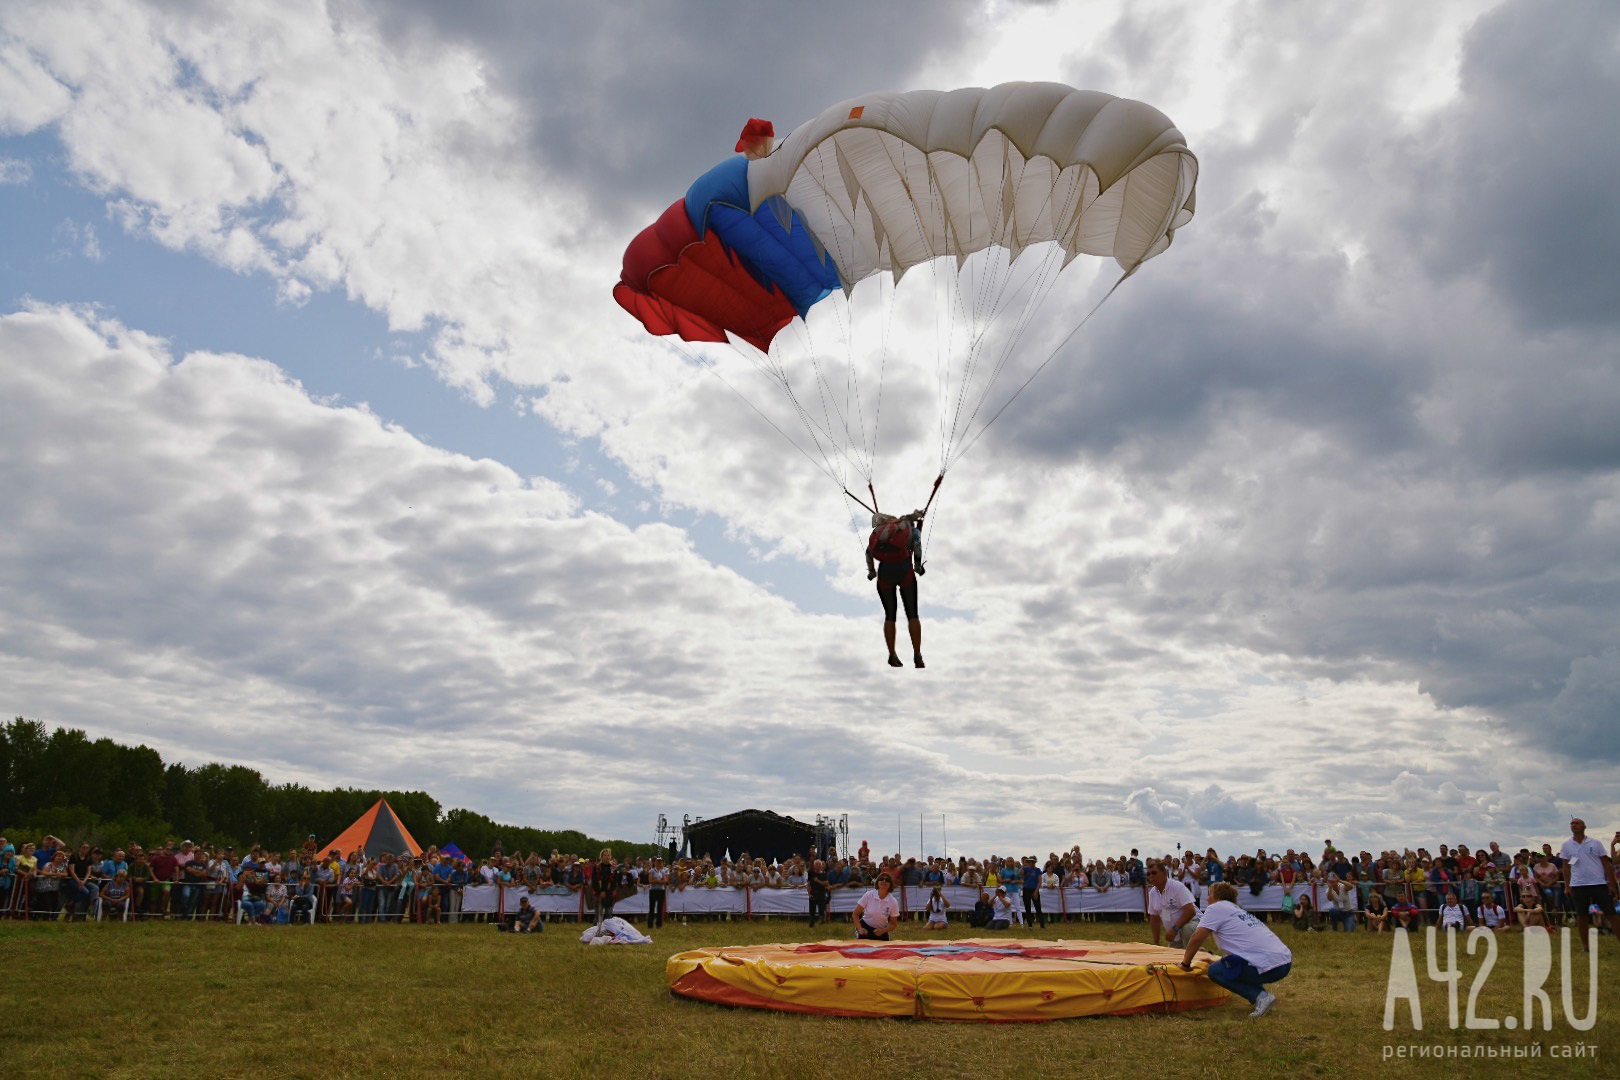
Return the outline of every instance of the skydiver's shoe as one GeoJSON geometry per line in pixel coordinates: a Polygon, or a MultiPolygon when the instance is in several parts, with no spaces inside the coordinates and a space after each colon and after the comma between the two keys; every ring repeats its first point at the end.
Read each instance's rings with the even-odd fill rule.
{"type": "Polygon", "coordinates": [[[890,653],[888,660],[889,667],[902,667],[903,663],[895,653],[890,653]]]}
{"type": "Polygon", "coordinates": [[[1250,1017],[1257,1018],[1266,1014],[1276,1002],[1277,998],[1268,991],[1262,990],[1256,1001],[1250,1017]]]}
{"type": "Polygon", "coordinates": [[[914,666],[920,669],[926,667],[923,658],[920,653],[918,654],[914,654],[914,666]]]}

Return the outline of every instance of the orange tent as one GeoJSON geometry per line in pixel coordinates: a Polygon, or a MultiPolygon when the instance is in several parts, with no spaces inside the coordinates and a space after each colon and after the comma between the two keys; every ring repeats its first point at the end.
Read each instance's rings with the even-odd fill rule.
{"type": "Polygon", "coordinates": [[[318,849],[322,856],[336,848],[344,858],[357,849],[363,851],[367,856],[376,857],[386,852],[398,855],[419,856],[422,849],[385,800],[381,799],[336,838],[318,849]]]}

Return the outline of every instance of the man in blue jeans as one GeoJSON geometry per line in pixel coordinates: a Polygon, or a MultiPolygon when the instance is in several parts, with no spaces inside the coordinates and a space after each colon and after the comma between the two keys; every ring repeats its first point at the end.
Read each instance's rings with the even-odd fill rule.
{"type": "Polygon", "coordinates": [[[1250,1017],[1261,1017],[1276,1003],[1276,997],[1264,986],[1286,977],[1291,970],[1292,954],[1285,944],[1262,922],[1237,905],[1237,890],[1230,883],[1220,882],[1209,888],[1211,902],[1204,912],[1199,926],[1187,944],[1181,968],[1191,970],[1194,957],[1204,942],[1213,934],[1219,947],[1226,955],[1210,964],[1206,974],[1216,984],[1241,996],[1253,1005],[1250,1017]]]}

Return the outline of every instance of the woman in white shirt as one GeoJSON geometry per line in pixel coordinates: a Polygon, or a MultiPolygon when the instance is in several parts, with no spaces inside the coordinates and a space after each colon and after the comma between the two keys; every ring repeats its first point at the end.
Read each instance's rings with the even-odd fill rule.
{"type": "Polygon", "coordinates": [[[852,921],[859,939],[888,941],[890,932],[899,924],[900,912],[898,899],[892,895],[893,884],[888,875],[879,875],[875,888],[865,891],[852,913],[852,921]]]}

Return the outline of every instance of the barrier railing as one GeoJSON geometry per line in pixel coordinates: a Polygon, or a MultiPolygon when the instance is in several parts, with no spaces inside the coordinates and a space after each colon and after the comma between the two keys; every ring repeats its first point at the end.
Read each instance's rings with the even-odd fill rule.
{"type": "MultiPolygon", "coordinates": [[[[307,922],[455,922],[465,919],[503,919],[515,911],[524,895],[546,919],[595,917],[596,899],[588,886],[467,885],[383,886],[362,884],[344,894],[337,884],[317,884],[304,904],[290,888],[286,907],[307,922]]],[[[251,922],[263,902],[262,890],[245,894],[239,882],[182,883],[130,882],[128,895],[114,900],[100,895],[107,879],[97,879],[90,898],[77,897],[70,882],[60,881],[54,897],[37,889],[38,875],[14,873],[11,888],[0,896],[0,917],[115,919],[122,922],[158,918],[251,922]]],[[[809,917],[809,894],[805,886],[751,888],[691,885],[663,889],[662,918],[809,917]]],[[[1512,879],[1499,885],[1480,884],[1476,891],[1459,883],[1352,882],[1354,908],[1349,910],[1360,926],[1369,895],[1375,891],[1386,899],[1387,910],[1408,903],[1426,923],[1436,921],[1445,889],[1469,896],[1464,905],[1475,922],[1485,895],[1496,895],[1511,926],[1523,888],[1512,879]]],[[[1147,885],[1127,885],[1100,890],[1089,886],[1039,890],[1040,907],[1048,920],[1065,922],[1105,916],[1147,917],[1147,885]]],[[[1282,913],[1284,893],[1309,899],[1314,919],[1344,918],[1346,911],[1329,902],[1330,889],[1321,882],[1298,882],[1290,886],[1270,882],[1256,892],[1248,886],[1238,886],[1238,904],[1251,912],[1282,913]]],[[[978,886],[942,886],[953,921],[965,918],[978,898],[978,886]]],[[[833,888],[827,906],[827,917],[850,916],[868,885],[833,888]]],[[[608,906],[614,914],[646,918],[651,908],[650,889],[645,886],[608,906]]],[[[895,891],[904,917],[920,916],[932,886],[901,886],[895,891]]],[[[1536,890],[1548,921],[1561,921],[1568,913],[1562,886],[1536,890]]],[[[1014,922],[1022,924],[1027,916],[1020,897],[1014,899],[1014,922]]],[[[1193,889],[1199,907],[1207,905],[1207,885],[1193,889]]]]}

